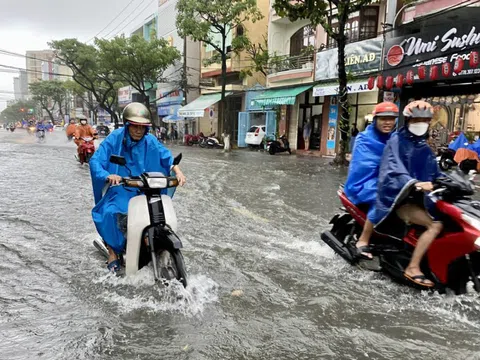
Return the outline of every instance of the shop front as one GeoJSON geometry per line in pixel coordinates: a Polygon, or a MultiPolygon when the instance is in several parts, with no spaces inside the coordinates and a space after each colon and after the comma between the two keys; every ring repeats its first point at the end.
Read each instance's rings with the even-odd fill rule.
{"type": "Polygon", "coordinates": [[[168,91],[157,90],[157,102],[156,100],[158,120],[155,124],[160,127],[162,126],[166,128],[170,134],[177,131],[177,138],[182,139],[184,134],[188,133],[192,127],[192,125],[182,117],[178,116],[178,111],[181,107],[182,102],[184,98],[183,92],[180,90],[174,90],[168,91]]]}
{"type": "MultiPolygon", "coordinates": [[[[303,106],[304,112],[300,118],[304,121],[298,123],[303,139],[299,139],[299,148],[308,151],[319,151],[321,155],[334,156],[338,148],[340,136],[338,122],[340,110],[338,103],[338,95],[339,91],[337,66],[338,62],[337,48],[317,53],[315,75],[315,80],[319,82],[312,90],[312,98],[303,106]],[[304,146],[309,139],[308,149],[304,146]]],[[[372,88],[368,83],[368,75],[373,73],[377,74],[380,69],[383,39],[377,38],[349,44],[345,47],[346,61],[346,71],[352,79],[348,81],[347,87],[350,110],[350,129],[355,125],[360,132],[366,128],[366,120],[373,110],[374,106],[378,103],[379,92],[377,88],[372,88]]]]}
{"type": "Polygon", "coordinates": [[[266,134],[266,138],[272,138],[277,136],[286,134],[292,150],[297,150],[298,122],[298,116],[300,113],[300,105],[302,101],[302,97],[308,96],[313,85],[302,85],[293,87],[279,88],[273,88],[266,90],[261,94],[255,97],[252,101],[254,107],[264,109],[265,114],[266,134]]]}
{"type": "Polygon", "coordinates": [[[394,79],[396,88],[401,89],[400,102],[402,108],[409,102],[415,99],[422,99],[431,103],[434,107],[435,113],[433,121],[432,133],[437,143],[445,142],[450,132],[458,130],[467,132],[472,137],[480,135],[480,32],[478,28],[477,17],[480,13],[480,8],[468,6],[446,12],[441,16],[421,18],[401,27],[390,37],[386,39],[385,48],[385,57],[383,79],[394,79]]]}
{"type": "MultiPolygon", "coordinates": [[[[178,109],[178,116],[196,122],[198,127],[197,131],[205,134],[203,135],[208,135],[219,132],[218,121],[219,104],[218,103],[221,99],[221,93],[213,93],[211,94],[204,94],[188,104],[178,109]]],[[[224,96],[228,96],[232,94],[231,92],[227,92],[224,96]]]]}

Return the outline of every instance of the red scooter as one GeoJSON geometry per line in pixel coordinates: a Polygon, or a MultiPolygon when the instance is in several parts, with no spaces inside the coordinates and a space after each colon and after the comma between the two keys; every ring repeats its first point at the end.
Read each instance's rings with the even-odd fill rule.
{"type": "Polygon", "coordinates": [[[94,137],[82,137],[83,142],[80,146],[80,149],[78,161],[83,165],[85,163],[89,163],[90,158],[92,157],[95,151],[94,141],[94,137]]]}
{"type": "Polygon", "coordinates": [[[185,135],[184,143],[188,145],[188,146],[192,146],[196,144],[199,144],[205,137],[203,133],[201,132],[197,135],[189,134],[185,135]]]}
{"type": "MultiPolygon", "coordinates": [[[[464,294],[467,290],[467,283],[472,280],[475,291],[480,292],[480,201],[473,201],[470,197],[474,192],[474,184],[460,171],[456,171],[444,177],[435,181],[435,189],[428,196],[435,206],[435,214],[443,224],[444,228],[442,232],[430,246],[421,263],[421,269],[427,278],[435,283],[434,289],[444,293],[447,288],[452,290],[457,294],[464,294]]],[[[335,215],[330,222],[333,226],[331,230],[321,233],[321,239],[349,263],[355,265],[360,261],[368,268],[370,263],[375,263],[377,267],[371,270],[386,272],[397,281],[416,287],[413,283],[406,280],[403,274],[409,262],[420,235],[425,229],[417,226],[407,226],[395,215],[390,215],[380,230],[371,237],[371,252],[374,257],[373,261],[361,260],[356,256],[355,244],[360,235],[365,221],[367,209],[361,206],[356,206],[345,196],[342,186],[338,192],[345,213],[335,215]]],[[[405,197],[415,193],[410,189],[404,195],[405,197]]]]}

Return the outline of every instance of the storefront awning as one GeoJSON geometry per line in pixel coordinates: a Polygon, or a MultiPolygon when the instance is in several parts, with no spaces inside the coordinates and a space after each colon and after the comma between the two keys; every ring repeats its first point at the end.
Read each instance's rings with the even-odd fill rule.
{"type": "MultiPolygon", "coordinates": [[[[315,86],[313,89],[313,96],[316,97],[323,96],[338,95],[338,91],[339,87],[338,82],[330,82],[332,83],[327,83],[315,86]]],[[[368,79],[357,79],[359,80],[349,82],[347,85],[348,93],[357,93],[369,91],[375,91],[368,89],[368,79]]]]}
{"type": "Polygon", "coordinates": [[[258,106],[286,105],[291,105],[295,104],[296,96],[301,93],[311,88],[314,85],[306,85],[302,86],[278,89],[271,89],[267,90],[261,95],[252,100],[258,106]]]}
{"type": "MultiPolygon", "coordinates": [[[[221,93],[217,93],[213,94],[208,94],[200,96],[200,97],[183,107],[178,110],[178,116],[185,117],[203,117],[205,113],[205,109],[206,109],[221,100],[221,93]]],[[[228,96],[233,93],[229,92],[224,95],[228,96]]]]}
{"type": "Polygon", "coordinates": [[[157,109],[157,114],[160,116],[166,116],[177,115],[178,113],[178,111],[181,107],[181,105],[169,105],[167,106],[158,106],[157,109]]]}
{"type": "Polygon", "coordinates": [[[182,121],[186,120],[184,118],[177,115],[170,115],[163,118],[162,117],[162,121],[166,123],[173,123],[178,121],[182,121]]]}

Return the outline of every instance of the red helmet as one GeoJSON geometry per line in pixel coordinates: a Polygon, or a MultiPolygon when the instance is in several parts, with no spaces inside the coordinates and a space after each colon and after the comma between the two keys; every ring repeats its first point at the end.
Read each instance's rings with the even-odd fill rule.
{"type": "Polygon", "coordinates": [[[407,118],[433,118],[434,111],[432,105],[425,101],[419,100],[410,103],[404,108],[403,115],[407,118]]]}
{"type": "Polygon", "coordinates": [[[390,102],[382,102],[378,104],[377,104],[374,109],[373,114],[374,117],[382,116],[391,117],[398,117],[399,113],[399,109],[398,108],[394,103],[390,102]]]}

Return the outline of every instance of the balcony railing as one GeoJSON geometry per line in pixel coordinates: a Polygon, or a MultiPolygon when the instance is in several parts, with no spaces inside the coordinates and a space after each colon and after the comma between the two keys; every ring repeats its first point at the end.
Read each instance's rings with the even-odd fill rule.
{"type": "Polygon", "coordinates": [[[275,56],[271,58],[269,65],[268,74],[272,74],[287,71],[301,69],[313,70],[314,66],[313,62],[314,54],[310,54],[306,55],[301,55],[291,56],[287,55],[281,56],[275,56]]]}

